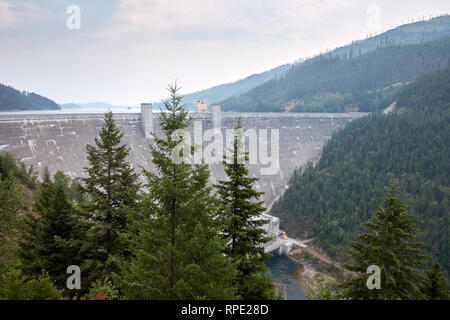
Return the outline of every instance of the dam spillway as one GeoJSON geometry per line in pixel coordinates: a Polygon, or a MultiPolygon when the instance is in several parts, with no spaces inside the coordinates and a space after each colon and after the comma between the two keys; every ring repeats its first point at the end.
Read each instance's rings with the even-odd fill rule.
{"type": "MultiPolygon", "coordinates": [[[[248,164],[250,176],[260,178],[254,188],[265,193],[262,198],[268,208],[287,188],[295,169],[305,165],[310,161],[315,162],[319,159],[323,146],[333,133],[355,119],[365,115],[364,113],[250,113],[223,112],[213,113],[192,113],[193,121],[200,123],[203,131],[217,127],[224,133],[228,129],[233,129],[240,118],[244,129],[267,130],[278,129],[279,170],[272,174],[261,174],[261,164],[248,164]]],[[[0,150],[11,151],[28,166],[32,166],[39,174],[47,166],[52,174],[60,170],[74,178],[84,176],[84,167],[89,166],[86,157],[86,144],[94,144],[94,140],[103,123],[104,114],[81,114],[59,113],[57,114],[0,114],[0,150]]],[[[123,142],[130,147],[129,160],[138,171],[141,166],[150,171],[154,170],[149,145],[152,141],[144,129],[149,127],[157,135],[161,135],[158,113],[153,113],[151,117],[137,113],[115,113],[114,117],[119,128],[123,134],[123,142]]],[[[225,178],[225,173],[221,164],[211,164],[211,183],[225,178]]],[[[192,124],[190,130],[195,130],[192,124]]]]}

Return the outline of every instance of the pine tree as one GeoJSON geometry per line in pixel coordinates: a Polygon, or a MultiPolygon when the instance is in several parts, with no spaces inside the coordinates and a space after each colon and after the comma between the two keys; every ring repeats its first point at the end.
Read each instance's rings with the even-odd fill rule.
{"type": "Polygon", "coordinates": [[[424,297],[420,290],[423,283],[423,274],[418,268],[423,262],[426,256],[422,250],[423,243],[415,241],[416,225],[418,220],[409,214],[406,207],[397,196],[396,188],[392,187],[381,203],[379,207],[369,222],[362,224],[368,229],[368,233],[362,233],[356,236],[359,241],[350,242],[352,250],[347,253],[352,262],[344,266],[345,268],[357,274],[342,284],[343,291],[342,296],[347,299],[381,299],[385,300],[408,299],[423,299],[424,297]],[[366,271],[371,264],[380,267],[380,289],[368,289],[367,282],[370,275],[366,271]]]}
{"type": "Polygon", "coordinates": [[[428,299],[433,300],[447,300],[449,297],[449,293],[447,289],[447,285],[448,281],[443,272],[438,262],[434,262],[430,269],[425,270],[425,282],[422,288],[422,291],[428,299]]]}
{"type": "Polygon", "coordinates": [[[130,150],[127,146],[121,143],[123,135],[118,128],[111,112],[106,112],[104,122],[98,136],[95,140],[95,146],[87,144],[87,158],[90,166],[86,168],[87,177],[82,179],[84,184],[83,190],[89,199],[89,204],[86,209],[88,217],[92,224],[89,240],[91,248],[86,249],[88,257],[85,265],[92,277],[91,281],[103,278],[118,270],[118,260],[123,259],[129,255],[129,250],[125,245],[120,235],[126,231],[127,219],[126,211],[135,209],[139,198],[138,193],[139,189],[138,176],[126,159],[130,150]]]}
{"type": "MultiPolygon", "coordinates": [[[[154,136],[154,144],[150,146],[152,151],[153,162],[157,170],[157,175],[144,170],[148,182],[147,186],[149,193],[142,210],[130,227],[132,235],[131,239],[134,257],[131,264],[124,266],[122,274],[123,281],[121,285],[127,298],[138,299],[233,299],[235,290],[232,284],[236,271],[230,260],[222,254],[225,244],[219,234],[219,222],[217,218],[216,201],[211,195],[211,188],[207,186],[209,171],[205,165],[194,166],[189,163],[176,161],[172,154],[183,141],[180,132],[188,128],[190,121],[186,110],[180,103],[179,88],[175,85],[168,86],[172,98],[164,103],[165,112],[161,112],[160,119],[163,137],[154,136]]],[[[181,151],[176,156],[185,157],[191,152],[191,148],[181,151]]]]}
{"type": "Polygon", "coordinates": [[[269,255],[264,252],[264,244],[271,239],[261,227],[268,222],[259,218],[264,211],[263,201],[257,201],[263,193],[253,190],[253,184],[259,179],[248,177],[248,171],[244,164],[249,154],[243,151],[243,134],[240,119],[235,129],[231,158],[224,157],[223,163],[228,180],[222,180],[216,185],[221,201],[222,207],[220,215],[223,223],[223,235],[228,243],[224,253],[236,263],[238,270],[238,275],[236,279],[236,283],[240,297],[245,300],[262,299],[272,299],[276,296],[274,286],[265,268],[264,261],[269,255]]]}

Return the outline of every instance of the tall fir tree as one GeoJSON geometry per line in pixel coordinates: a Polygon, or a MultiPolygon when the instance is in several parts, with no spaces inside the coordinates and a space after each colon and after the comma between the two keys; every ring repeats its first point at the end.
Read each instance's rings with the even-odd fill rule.
{"type": "Polygon", "coordinates": [[[392,186],[370,221],[362,224],[368,229],[367,233],[357,234],[357,240],[350,243],[352,249],[347,253],[352,262],[345,265],[345,268],[357,274],[340,285],[343,287],[342,297],[348,299],[358,299],[369,300],[373,299],[392,300],[424,299],[425,297],[421,291],[424,279],[423,275],[419,268],[427,256],[421,248],[425,244],[415,241],[415,235],[417,231],[416,225],[419,221],[407,212],[407,206],[398,198],[396,189],[392,186]],[[380,289],[368,288],[367,281],[371,274],[366,271],[371,264],[380,267],[380,289]]]}
{"type": "Polygon", "coordinates": [[[244,164],[248,159],[248,153],[244,151],[243,132],[240,118],[234,132],[234,136],[231,153],[231,157],[224,157],[223,163],[228,180],[222,180],[216,185],[221,201],[221,210],[220,214],[223,225],[223,235],[228,243],[224,253],[237,264],[238,274],[235,284],[238,288],[238,293],[241,299],[250,300],[271,299],[275,298],[275,287],[265,269],[264,260],[270,256],[264,252],[264,244],[270,240],[262,226],[268,222],[259,216],[265,211],[262,201],[258,201],[263,193],[254,190],[254,184],[259,179],[248,177],[248,171],[244,164]]]}
{"type": "Polygon", "coordinates": [[[148,181],[148,193],[143,210],[130,227],[134,258],[130,264],[124,266],[122,275],[125,297],[133,299],[233,299],[235,292],[232,282],[235,276],[235,269],[230,259],[223,255],[225,244],[219,234],[220,223],[217,219],[216,200],[211,194],[211,189],[207,184],[210,170],[204,165],[194,166],[183,161],[177,161],[176,156],[185,159],[191,152],[191,148],[177,149],[183,144],[182,131],[188,128],[191,120],[181,101],[177,84],[168,86],[172,98],[164,102],[165,111],[160,113],[160,120],[163,137],[154,136],[154,142],[151,146],[153,162],[157,170],[157,174],[145,171],[148,181]]]}
{"type": "Polygon", "coordinates": [[[447,278],[445,276],[439,263],[434,262],[430,269],[425,270],[425,281],[422,288],[422,291],[428,299],[433,300],[449,300],[449,292],[447,288],[448,282],[447,278]]]}
{"type": "Polygon", "coordinates": [[[139,200],[139,187],[138,176],[126,159],[130,150],[125,144],[121,144],[123,135],[118,128],[111,111],[105,113],[104,122],[98,135],[95,139],[95,145],[86,145],[89,167],[85,168],[88,177],[82,178],[83,190],[89,199],[89,204],[85,207],[87,215],[92,223],[91,230],[89,234],[89,242],[91,246],[85,249],[87,257],[85,261],[85,268],[89,270],[92,277],[87,281],[92,282],[106,277],[119,270],[118,261],[129,256],[129,251],[120,235],[126,231],[127,221],[127,212],[136,208],[139,200]]]}

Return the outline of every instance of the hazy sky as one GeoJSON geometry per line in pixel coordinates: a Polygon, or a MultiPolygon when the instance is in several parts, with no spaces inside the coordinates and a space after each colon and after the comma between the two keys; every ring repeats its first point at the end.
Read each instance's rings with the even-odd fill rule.
{"type": "Polygon", "coordinates": [[[21,90],[33,91],[53,99],[58,103],[103,101],[108,103],[132,105],[165,97],[167,84],[176,78],[185,93],[232,81],[345,44],[353,40],[365,38],[368,34],[383,31],[418,18],[441,13],[450,13],[450,0],[367,1],[359,0],[114,0],[0,0],[0,81],[21,90]]]}

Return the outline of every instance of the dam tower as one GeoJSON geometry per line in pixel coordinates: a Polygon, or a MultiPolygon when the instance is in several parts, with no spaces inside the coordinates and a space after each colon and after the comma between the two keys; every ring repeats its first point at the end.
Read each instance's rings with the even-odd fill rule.
{"type": "Polygon", "coordinates": [[[220,128],[221,126],[221,107],[218,105],[211,105],[211,116],[213,127],[214,128],[220,128]]]}
{"type": "Polygon", "coordinates": [[[152,137],[153,129],[153,118],[152,107],[152,103],[141,103],[141,112],[143,131],[144,129],[145,138],[148,139],[152,137]]]}

